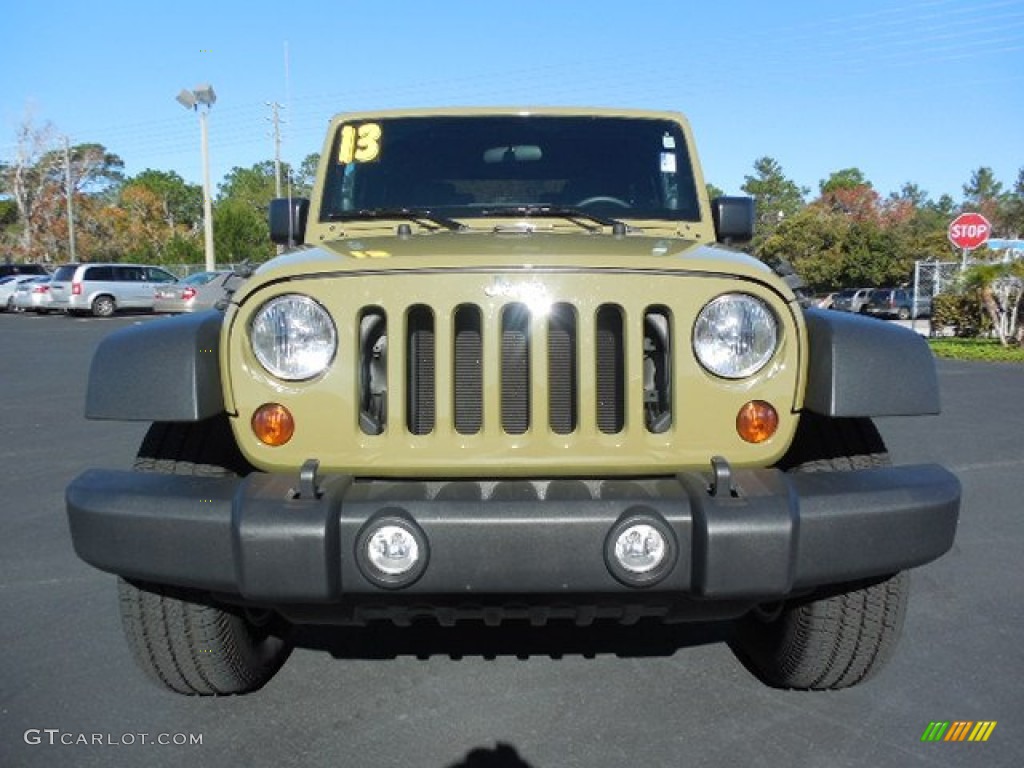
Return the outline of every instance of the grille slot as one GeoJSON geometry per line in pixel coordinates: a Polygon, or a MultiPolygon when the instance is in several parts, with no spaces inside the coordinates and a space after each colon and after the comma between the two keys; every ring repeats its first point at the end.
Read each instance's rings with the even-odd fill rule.
{"type": "Polygon", "coordinates": [[[597,424],[600,431],[606,434],[616,434],[623,431],[625,412],[624,342],[622,309],[613,305],[602,305],[597,312],[595,345],[596,357],[597,424]]]}
{"type": "Polygon", "coordinates": [[[570,434],[576,430],[578,418],[577,375],[577,361],[578,349],[576,312],[570,304],[558,304],[553,307],[549,316],[548,331],[548,369],[549,421],[551,430],[557,434],[570,434]]]}
{"type": "Polygon", "coordinates": [[[406,339],[408,382],[407,389],[407,428],[411,434],[420,435],[430,434],[434,429],[436,414],[435,386],[436,358],[434,318],[430,309],[422,305],[415,305],[407,312],[406,339]]]}
{"type": "Polygon", "coordinates": [[[479,433],[482,427],[483,415],[483,361],[481,312],[477,306],[464,305],[457,308],[454,314],[454,418],[455,428],[458,433],[467,435],[479,433]]]}
{"type": "Polygon", "coordinates": [[[644,412],[646,428],[653,433],[664,433],[671,427],[672,421],[671,401],[672,327],[669,311],[666,307],[649,307],[644,316],[644,412]]]}
{"type": "Polygon", "coordinates": [[[504,431],[509,434],[524,434],[530,426],[530,313],[523,304],[509,304],[502,313],[501,360],[501,420],[504,431]]]}
{"type": "Polygon", "coordinates": [[[360,362],[359,379],[360,403],[359,427],[364,433],[374,435],[383,433],[387,425],[387,318],[385,313],[380,307],[366,307],[361,313],[359,323],[360,362]]]}

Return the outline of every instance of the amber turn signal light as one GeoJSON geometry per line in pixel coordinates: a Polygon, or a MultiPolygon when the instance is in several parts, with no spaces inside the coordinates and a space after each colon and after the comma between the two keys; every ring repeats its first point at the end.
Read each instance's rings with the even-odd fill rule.
{"type": "Polygon", "coordinates": [[[764,401],[754,400],[743,405],[739,411],[736,420],[736,426],[738,434],[744,441],[756,444],[764,442],[773,436],[777,430],[779,421],[777,412],[772,405],[764,401]]]}
{"type": "Polygon", "coordinates": [[[269,446],[280,446],[286,444],[293,436],[295,427],[294,418],[285,406],[275,403],[261,405],[252,416],[251,425],[254,433],[259,440],[269,446]]]}

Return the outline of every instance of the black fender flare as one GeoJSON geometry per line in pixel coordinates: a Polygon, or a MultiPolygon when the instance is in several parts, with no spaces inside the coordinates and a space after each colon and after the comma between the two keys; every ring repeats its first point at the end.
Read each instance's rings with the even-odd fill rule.
{"type": "Polygon", "coordinates": [[[941,411],[938,379],[933,355],[925,339],[912,330],[874,318],[829,309],[807,309],[804,313],[808,335],[808,375],[804,404],[806,410],[832,417],[863,417],[937,414],[941,411]]]}
{"type": "Polygon", "coordinates": [[[160,318],[116,331],[101,341],[92,359],[87,386],[85,416],[90,419],[141,421],[198,421],[223,412],[224,404],[219,363],[219,341],[224,315],[218,309],[201,312],[160,318]]]}

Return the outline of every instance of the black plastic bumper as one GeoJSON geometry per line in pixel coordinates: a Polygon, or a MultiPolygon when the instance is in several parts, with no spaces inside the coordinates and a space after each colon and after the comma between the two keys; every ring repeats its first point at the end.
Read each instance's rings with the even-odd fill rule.
{"type": "Polygon", "coordinates": [[[265,604],[336,603],[347,598],[394,595],[555,594],[571,602],[573,594],[669,593],[708,600],[774,599],[806,588],[889,574],[933,560],[951,548],[958,519],[960,485],[955,476],[937,465],[922,465],[843,472],[786,474],[773,470],[738,470],[731,474],[736,493],[710,493],[708,478],[698,473],[644,480],[443,482],[354,481],[346,476],[323,476],[317,493],[295,498],[299,477],[255,474],[244,479],[188,477],[90,469],[67,488],[67,507],[74,546],[81,559],[103,570],[133,578],[224,593],[265,604]],[[385,589],[366,577],[355,556],[359,534],[383,514],[412,521],[429,543],[429,563],[412,585],[385,589]],[[657,583],[639,587],[621,582],[606,561],[606,545],[611,529],[630,515],[661,521],[670,529],[676,549],[674,565],[657,583]]]}

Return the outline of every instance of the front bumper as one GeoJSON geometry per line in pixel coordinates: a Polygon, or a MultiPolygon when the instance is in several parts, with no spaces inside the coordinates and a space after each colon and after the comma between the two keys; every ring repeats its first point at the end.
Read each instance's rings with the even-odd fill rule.
{"type": "Polygon", "coordinates": [[[702,473],[636,480],[464,481],[444,482],[366,481],[338,475],[299,478],[276,474],[254,474],[244,479],[180,476],[104,470],[87,470],[68,486],[66,498],[73,543],[78,556],[95,567],[130,578],[201,589],[266,605],[315,604],[487,595],[556,595],[570,604],[574,595],[604,595],[624,599],[641,594],[702,600],[769,601],[818,586],[886,575],[931,561],[951,548],[958,519],[960,484],[953,474],[934,464],[841,472],[790,474],[764,469],[719,472],[717,493],[702,473]],[[361,531],[383,515],[411,520],[429,542],[429,561],[417,581],[408,586],[383,588],[365,576],[354,553],[361,531]],[[617,579],[606,561],[606,545],[611,529],[630,515],[662,521],[671,531],[676,551],[674,565],[655,585],[631,586],[617,579]]]}

